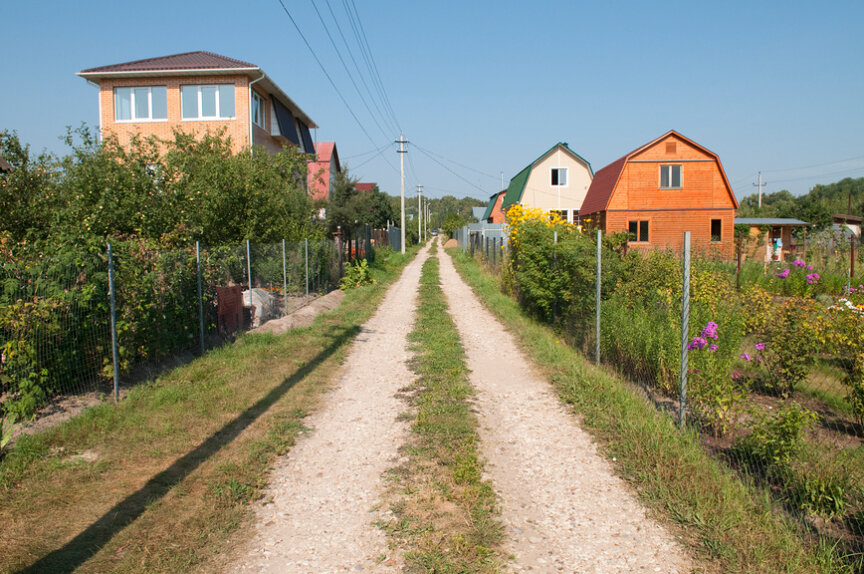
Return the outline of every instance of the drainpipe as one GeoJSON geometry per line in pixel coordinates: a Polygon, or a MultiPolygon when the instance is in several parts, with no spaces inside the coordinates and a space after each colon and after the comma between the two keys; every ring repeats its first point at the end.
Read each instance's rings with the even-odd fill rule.
{"type": "Polygon", "coordinates": [[[100,144],[102,140],[102,113],[101,90],[101,85],[89,79],[86,79],[87,83],[95,87],[99,90],[98,99],[98,119],[99,125],[98,140],[100,144]]]}
{"type": "Polygon", "coordinates": [[[253,133],[254,125],[252,115],[252,98],[253,94],[252,85],[264,79],[266,76],[262,71],[262,76],[257,79],[250,82],[249,85],[248,109],[249,115],[249,135],[250,151],[250,155],[254,154],[253,137],[253,133]]]}

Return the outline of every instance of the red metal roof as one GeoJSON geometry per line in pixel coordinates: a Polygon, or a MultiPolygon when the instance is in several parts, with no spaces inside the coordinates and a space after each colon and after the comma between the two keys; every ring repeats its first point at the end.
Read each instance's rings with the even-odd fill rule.
{"type": "Polygon", "coordinates": [[[354,188],[358,191],[364,191],[362,192],[372,191],[377,184],[378,183],[357,183],[354,188]]]}
{"type": "Polygon", "coordinates": [[[596,172],[584,200],[579,213],[580,217],[593,213],[605,210],[620,175],[627,160],[632,154],[629,154],[622,157],[605,167],[596,172]]]}
{"type": "Polygon", "coordinates": [[[160,57],[151,58],[82,70],[80,74],[127,72],[142,72],[209,69],[258,69],[257,65],[205,51],[196,51],[160,57]]]}

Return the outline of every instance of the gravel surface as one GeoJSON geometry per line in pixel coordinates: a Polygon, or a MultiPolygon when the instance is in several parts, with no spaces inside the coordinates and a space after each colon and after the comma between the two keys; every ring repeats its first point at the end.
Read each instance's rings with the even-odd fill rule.
{"type": "Polygon", "coordinates": [[[477,405],[483,453],[487,461],[486,470],[500,498],[507,540],[504,551],[515,556],[512,571],[603,573],[610,572],[653,572],[682,573],[690,570],[690,562],[668,531],[649,518],[627,484],[615,475],[609,463],[598,454],[590,436],[580,428],[575,417],[564,409],[549,383],[533,372],[511,334],[487,311],[457,273],[447,253],[441,253],[441,283],[465,348],[473,386],[477,391],[477,405]]]}
{"type": "Polygon", "coordinates": [[[382,474],[397,461],[399,447],[406,441],[408,425],[396,420],[404,405],[396,395],[399,389],[411,383],[414,377],[407,364],[409,357],[407,336],[413,326],[420,272],[428,250],[424,250],[405,269],[401,277],[390,289],[375,315],[363,326],[333,388],[329,393],[321,410],[304,421],[312,430],[302,435],[289,453],[278,461],[270,477],[270,486],[263,503],[256,508],[256,535],[230,571],[239,572],[319,573],[352,572],[400,572],[400,562],[389,549],[385,534],[372,523],[389,517],[389,511],[377,510],[383,488],[382,474]]]}

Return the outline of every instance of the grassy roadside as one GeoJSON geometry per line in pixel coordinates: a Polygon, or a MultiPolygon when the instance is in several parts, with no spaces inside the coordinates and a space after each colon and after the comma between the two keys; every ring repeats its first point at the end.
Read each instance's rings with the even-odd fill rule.
{"type": "Polygon", "coordinates": [[[102,404],[45,433],[21,438],[0,466],[0,571],[65,572],[186,572],[194,567],[215,568],[232,534],[250,518],[249,502],[258,497],[273,459],[288,450],[303,427],[303,417],[316,407],[323,389],[342,360],[360,325],[372,315],[387,288],[417,251],[413,249],[406,255],[395,254],[371,267],[377,283],[348,291],[339,309],[318,317],[312,326],[282,335],[247,335],[149,383],[135,388],[120,405],[102,404]]]}
{"type": "Polygon", "coordinates": [[[497,548],[502,536],[494,490],[482,478],[483,465],[478,456],[477,421],[468,404],[474,390],[469,386],[464,351],[439,284],[438,259],[430,256],[422,269],[418,314],[410,339],[416,354],[413,367],[418,376],[417,382],[407,391],[414,409],[411,438],[402,451],[407,461],[391,472],[391,490],[389,496],[395,518],[391,523],[382,524],[396,544],[402,548],[409,572],[461,573],[466,572],[497,573],[503,561],[497,548]]]}
{"type": "Polygon", "coordinates": [[[745,485],[703,450],[694,434],[680,432],[671,419],[658,413],[654,408],[607,371],[596,368],[578,352],[560,343],[551,329],[525,316],[515,301],[502,293],[497,279],[485,272],[480,265],[457,249],[450,249],[456,268],[485,304],[513,334],[544,375],[552,382],[560,397],[580,415],[584,425],[598,440],[601,452],[614,462],[616,470],[632,484],[645,505],[680,529],[703,571],[787,573],[844,572],[828,547],[806,548],[794,527],[771,512],[770,501],[745,485]]]}

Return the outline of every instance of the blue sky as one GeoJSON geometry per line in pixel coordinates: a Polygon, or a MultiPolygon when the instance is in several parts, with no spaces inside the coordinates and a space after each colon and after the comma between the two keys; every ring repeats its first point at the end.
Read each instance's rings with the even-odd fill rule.
{"type": "MultiPolygon", "coordinates": [[[[354,0],[391,106],[410,143],[405,195],[414,195],[419,182],[427,194],[487,197],[501,187],[501,171],[507,180],[558,141],[565,141],[597,169],[673,128],[719,154],[738,197],[752,193],[757,171],[763,171],[767,193],[784,189],[804,194],[815,184],[864,175],[864,35],[860,31],[864,10],[862,1],[800,2],[487,2],[354,0]]],[[[398,136],[369,99],[370,115],[343,69],[310,0],[283,0],[369,137],[337,96],[277,0],[113,2],[109,1],[0,2],[0,53],[4,54],[5,81],[0,86],[0,129],[14,129],[35,150],[65,151],[60,140],[67,125],[98,124],[96,89],[74,74],[86,68],[195,50],[211,51],[257,64],[319,124],[318,141],[336,141],[342,159],[362,181],[376,181],[385,192],[399,195],[399,159],[391,142],[398,136]]],[[[367,70],[352,38],[343,0],[314,0],[338,45],[342,44],[329,9],[334,11],[363,71],[367,70]]],[[[343,54],[351,72],[359,77],[347,52],[343,54]]]]}

